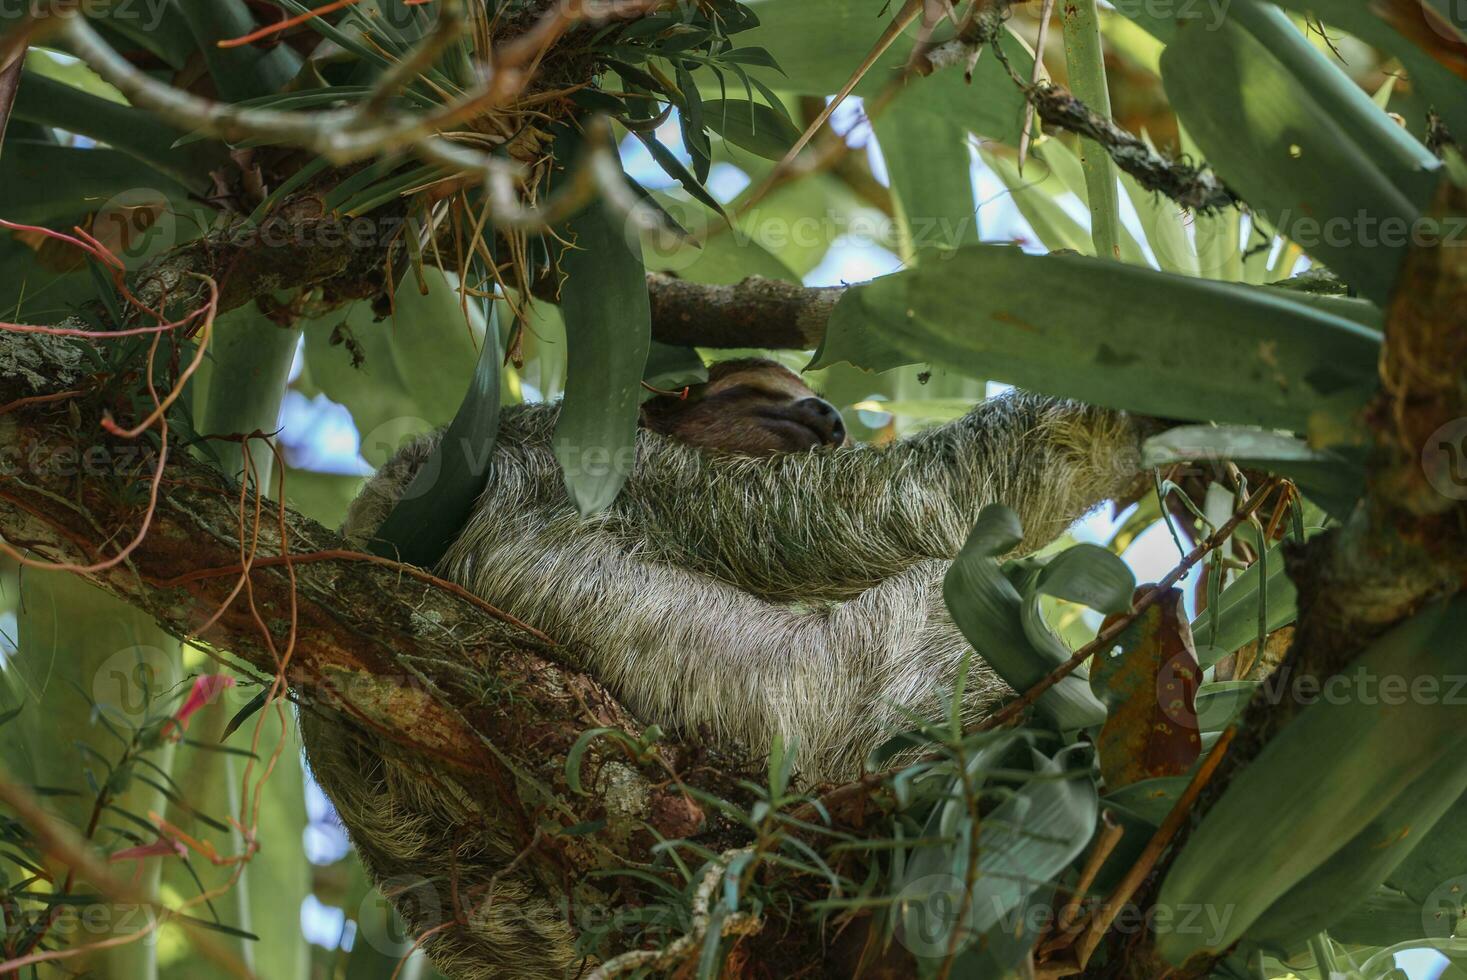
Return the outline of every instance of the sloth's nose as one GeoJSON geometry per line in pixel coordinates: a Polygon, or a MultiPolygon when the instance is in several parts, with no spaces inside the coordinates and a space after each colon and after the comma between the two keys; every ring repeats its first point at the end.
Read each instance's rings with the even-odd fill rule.
{"type": "Polygon", "coordinates": [[[846,437],[846,429],[841,415],[834,405],[824,399],[812,396],[798,400],[794,406],[799,415],[800,421],[810,426],[819,437],[823,444],[837,446],[844,444],[846,437]]]}

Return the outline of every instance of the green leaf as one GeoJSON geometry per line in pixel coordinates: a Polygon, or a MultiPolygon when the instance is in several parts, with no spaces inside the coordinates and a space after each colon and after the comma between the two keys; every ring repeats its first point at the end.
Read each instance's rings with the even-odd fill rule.
{"type": "MultiPolygon", "coordinates": [[[[1382,885],[1402,863],[1412,855],[1467,788],[1467,769],[1458,753],[1449,753],[1379,812],[1366,827],[1328,861],[1284,894],[1247,933],[1250,940],[1288,948],[1328,929],[1382,885]]],[[[1460,892],[1451,894],[1451,877],[1437,881],[1438,895],[1427,894],[1424,901],[1451,899],[1461,908],[1460,886],[1464,869],[1459,867],[1454,876],[1460,892]]],[[[1409,931],[1391,938],[1394,943],[1419,938],[1425,930],[1420,920],[1409,931]]],[[[1422,919],[1438,909],[1424,907],[1422,919]]]]}
{"type": "Polygon", "coordinates": [[[872,121],[899,210],[904,258],[911,263],[924,251],[953,248],[979,241],[971,171],[972,165],[964,129],[951,120],[914,108],[879,115],[872,121]]]}
{"type": "Polygon", "coordinates": [[[220,48],[216,42],[246,35],[259,27],[245,0],[212,0],[204,4],[184,2],[176,5],[197,42],[197,48],[221,97],[227,101],[236,101],[276,92],[290,82],[300,68],[301,58],[289,44],[281,44],[265,47],[247,44],[228,48],[220,48]]]}
{"type": "Polygon", "coordinates": [[[370,549],[377,554],[426,567],[434,566],[463,528],[485,483],[484,467],[494,444],[499,422],[501,353],[493,303],[485,303],[488,325],[470,387],[446,432],[377,532],[370,549]]]}
{"type": "MultiPolygon", "coordinates": [[[[1075,96],[1096,112],[1107,117],[1111,114],[1096,0],[1068,0],[1060,7],[1068,79],[1075,96]]],[[[1091,217],[1091,234],[1096,256],[1111,259],[1120,259],[1120,234],[1119,201],[1115,165],[1106,151],[1093,140],[1081,139],[1080,148],[1087,202],[1091,217]]]]}
{"type": "Polygon", "coordinates": [[[1353,323],[1263,291],[1076,256],[1028,256],[1015,247],[982,245],[959,249],[946,261],[886,276],[848,290],[836,308],[814,367],[845,360],[874,371],[921,361],[935,361],[975,377],[995,378],[1032,390],[1158,416],[1305,429],[1312,413],[1327,411],[1347,416],[1373,392],[1380,336],[1353,323]]]}
{"type": "Polygon", "coordinates": [[[671,150],[661,143],[653,133],[634,130],[633,135],[646,146],[654,160],[667,174],[675,180],[693,197],[717,213],[723,214],[723,207],[706,189],[700,179],[688,170],[671,150]]]}
{"type": "Polygon", "coordinates": [[[1273,461],[1345,463],[1337,453],[1312,448],[1306,441],[1277,432],[1258,428],[1238,426],[1178,426],[1149,439],[1144,443],[1142,465],[1147,468],[1161,467],[1178,462],[1213,462],[1238,459],[1273,461]]]}
{"type": "MultiPolygon", "coordinates": [[[[1388,301],[1411,235],[1431,200],[1439,165],[1428,157],[1405,158],[1377,140],[1356,136],[1354,99],[1335,96],[1339,89],[1307,84],[1267,47],[1231,17],[1213,32],[1186,25],[1164,52],[1161,61],[1166,93],[1190,133],[1221,177],[1272,225],[1380,304],[1388,301]]],[[[1341,83],[1353,89],[1372,118],[1384,115],[1341,73],[1341,83]]]]}
{"type": "MultiPolygon", "coordinates": [[[[997,557],[1015,548],[1023,538],[1017,516],[1011,509],[997,504],[984,507],[970,536],[944,578],[944,599],[954,622],[985,661],[1016,691],[1026,691],[1068,657],[1057,641],[1035,644],[1025,625],[1025,598],[999,568],[997,557]]],[[[1081,729],[1104,719],[1104,709],[1090,693],[1084,680],[1071,676],[1064,679],[1041,696],[1037,706],[1063,730],[1081,729]]]]}
{"type": "Polygon", "coordinates": [[[608,206],[597,200],[569,223],[572,246],[560,259],[566,278],[561,291],[561,308],[566,327],[568,355],[566,390],[553,439],[554,451],[563,469],[568,493],[583,515],[609,507],[631,470],[634,459],[642,380],[650,344],[650,307],[639,241],[608,206]]]}
{"type": "MultiPolygon", "coordinates": [[[[884,30],[896,6],[884,12],[880,4],[854,3],[846,0],[755,0],[748,4],[760,24],[740,37],[741,46],[763,48],[788,76],[778,87],[798,94],[826,96],[839,90],[884,30]]],[[[958,69],[937,71],[895,98],[884,112],[924,111],[952,120],[959,120],[972,131],[1016,146],[1024,104],[1021,94],[991,51],[977,62],[971,85],[958,69]]],[[[904,69],[919,30],[914,24],[881,57],[854,90],[857,96],[871,97],[883,90],[891,79],[904,69]]],[[[1027,79],[1033,59],[1016,39],[1004,35],[999,41],[1014,70],[1027,79]]],[[[933,38],[939,42],[951,35],[951,28],[943,23],[933,38]]]]}
{"type": "Polygon", "coordinates": [[[1455,904],[1456,913],[1453,919],[1460,919],[1467,908],[1467,889],[1463,877],[1467,872],[1467,795],[1459,795],[1436,824],[1428,830],[1423,829],[1424,837],[1419,844],[1388,877],[1388,883],[1416,902],[1427,912],[1435,913],[1443,910],[1431,906],[1455,904]]]}
{"type": "Polygon", "coordinates": [[[1039,572],[1034,590],[1038,593],[1081,604],[1104,613],[1122,613],[1129,610],[1136,583],[1134,574],[1121,558],[1106,548],[1082,542],[1054,556],[1039,572]]]}
{"type": "Polygon", "coordinates": [[[1083,742],[1063,749],[1052,758],[1030,749],[1035,765],[1034,776],[983,818],[978,828],[965,815],[956,829],[960,839],[950,846],[929,846],[917,851],[906,868],[903,890],[905,943],[920,939],[919,955],[943,956],[951,929],[958,927],[950,911],[945,922],[936,923],[946,931],[935,935],[928,902],[938,898],[950,901],[949,910],[959,907],[968,858],[967,834],[978,833],[978,872],[968,903],[969,919],[960,926],[977,934],[988,933],[1037,889],[1060,873],[1083,851],[1095,828],[1098,807],[1096,790],[1091,773],[1093,750],[1083,742]]]}
{"type": "Polygon", "coordinates": [[[36,141],[6,140],[0,163],[0,213],[9,221],[39,225],[70,223],[124,192],[136,192],[139,188],[157,191],[169,203],[180,210],[192,210],[187,187],[127,154],[107,148],[77,148],[36,141]]]}
{"type": "Polygon", "coordinates": [[[706,124],[730,143],[769,160],[779,161],[799,137],[800,132],[782,112],[767,105],[743,99],[716,99],[703,102],[703,111],[706,124]]]}
{"type": "MultiPolygon", "coordinates": [[[[1239,574],[1222,592],[1215,607],[1204,610],[1192,621],[1192,632],[1196,639],[1199,662],[1206,668],[1259,637],[1258,590],[1263,562],[1255,562],[1239,574]]],[[[1270,546],[1267,561],[1266,597],[1269,632],[1293,622],[1297,616],[1296,589],[1284,570],[1282,543],[1270,546]]]]}
{"type": "Polygon", "coordinates": [[[586,730],[579,735],[566,757],[564,772],[568,788],[577,795],[588,795],[583,786],[580,773],[581,765],[586,753],[595,741],[603,737],[611,737],[623,740],[627,737],[625,732],[618,728],[602,726],[586,730]]]}
{"type": "Polygon", "coordinates": [[[125,153],[177,181],[201,191],[208,189],[208,171],[224,166],[229,157],[218,142],[201,142],[186,149],[175,148],[174,143],[186,134],[164,122],[154,114],[95,95],[27,69],[24,73],[13,108],[14,118],[26,120],[84,135],[125,153]]]}
{"type": "Polygon", "coordinates": [[[1159,953],[1177,965],[1203,949],[1224,950],[1260,919],[1273,903],[1333,857],[1446,756],[1460,757],[1467,744],[1467,707],[1445,698],[1385,697],[1385,679],[1437,678],[1439,682],[1458,671],[1456,640],[1467,627],[1467,602],[1459,599],[1427,608],[1370,644],[1347,672],[1339,675],[1230,782],[1219,801],[1204,815],[1164,879],[1156,905],[1178,909],[1209,902],[1234,911],[1225,926],[1209,934],[1173,932],[1158,937],[1159,953]],[[1260,812],[1279,814],[1281,818],[1259,823],[1260,812]]]}
{"type": "MultiPolygon", "coordinates": [[[[1420,87],[1424,102],[1439,110],[1449,130],[1456,133],[1467,131],[1467,83],[1417,41],[1403,34],[1379,14],[1380,8],[1350,0],[1282,0],[1280,6],[1298,13],[1317,17],[1327,24],[1341,28],[1370,44],[1401,58],[1413,88],[1420,87]]],[[[1435,38],[1434,31],[1426,37],[1435,38]]]]}

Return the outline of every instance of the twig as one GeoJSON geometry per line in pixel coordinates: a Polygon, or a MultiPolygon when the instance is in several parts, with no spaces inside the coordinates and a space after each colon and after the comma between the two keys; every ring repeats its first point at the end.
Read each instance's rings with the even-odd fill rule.
{"type": "MultiPolygon", "coordinates": [[[[1043,63],[1044,49],[1055,0],[1043,0],[1035,46],[1035,53],[1030,86],[1038,86],[1044,68],[1043,63]]],[[[1034,100],[1026,100],[1018,150],[1018,170],[1021,176],[1031,141],[1031,133],[1035,111],[1034,100]]]]}
{"type": "Polygon", "coordinates": [[[1269,481],[1249,498],[1239,510],[1215,532],[1198,545],[1148,592],[1133,604],[1132,609],[1102,631],[1092,640],[1076,650],[1069,660],[1058,666],[1020,696],[974,727],[973,731],[986,731],[1009,723],[1035,702],[1039,697],[1077,669],[1091,656],[1109,644],[1135,621],[1147,609],[1156,602],[1199,561],[1211,551],[1225,542],[1235,529],[1251,515],[1279,485],[1280,481],[1276,478],[1269,481]]]}
{"type": "Polygon", "coordinates": [[[1102,867],[1124,835],[1124,827],[1116,822],[1113,811],[1105,810],[1102,815],[1100,832],[1075,887],[1072,900],[1063,905],[1056,922],[1055,932],[1066,933],[1079,917],[1082,908],[1081,901],[1090,888],[1102,867]]]}
{"type": "Polygon", "coordinates": [[[714,860],[700,882],[692,900],[693,926],[691,931],[661,950],[634,950],[616,956],[602,964],[588,976],[586,980],[611,980],[645,967],[666,970],[683,963],[706,942],[732,935],[748,935],[759,931],[763,925],[762,919],[747,912],[732,912],[724,918],[717,938],[709,936],[710,919],[709,906],[712,895],[730,864],[738,857],[753,853],[749,847],[726,851],[714,860]]]}
{"type": "Polygon", "coordinates": [[[1092,917],[1077,952],[1078,965],[1083,969],[1100,941],[1121,909],[1130,899],[1187,819],[1197,798],[1223,760],[1237,731],[1236,725],[1225,729],[1207,757],[1199,767],[1163,822],[1116,888],[1092,917]]]}
{"type": "Polygon", "coordinates": [[[1236,205],[1239,201],[1228,188],[1209,171],[1167,159],[1139,138],[1106,116],[1091,109],[1064,87],[1054,84],[1043,83],[1027,86],[1025,96],[1044,122],[1087,138],[1103,147],[1118,167],[1133,177],[1145,188],[1163,194],[1185,208],[1205,213],[1236,205]]]}

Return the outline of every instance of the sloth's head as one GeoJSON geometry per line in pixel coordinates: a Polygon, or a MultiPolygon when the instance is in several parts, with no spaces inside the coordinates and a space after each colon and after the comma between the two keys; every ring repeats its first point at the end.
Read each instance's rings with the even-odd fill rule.
{"type": "Polygon", "coordinates": [[[697,447],[754,454],[801,451],[847,443],[847,432],[841,415],[832,404],[816,395],[795,373],[768,359],[752,358],[719,362],[710,367],[708,382],[690,387],[686,399],[674,394],[661,394],[643,403],[642,422],[649,429],[697,447]]]}

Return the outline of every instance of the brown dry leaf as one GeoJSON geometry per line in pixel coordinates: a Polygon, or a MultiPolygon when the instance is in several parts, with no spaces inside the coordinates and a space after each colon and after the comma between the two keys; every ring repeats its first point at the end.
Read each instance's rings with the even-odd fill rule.
{"type": "MultiPolygon", "coordinates": [[[[1097,740],[1101,771],[1108,791],[1145,779],[1186,774],[1197,760],[1200,748],[1195,699],[1201,675],[1180,588],[1173,587],[1120,634],[1112,648],[1097,654],[1091,666],[1090,681],[1093,692],[1107,705],[1108,717],[1097,740]]],[[[1152,589],[1149,585],[1138,588],[1137,599],[1152,589]]],[[[1120,617],[1107,617],[1103,630],[1120,617]]]]}

